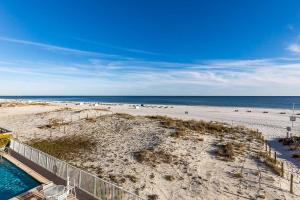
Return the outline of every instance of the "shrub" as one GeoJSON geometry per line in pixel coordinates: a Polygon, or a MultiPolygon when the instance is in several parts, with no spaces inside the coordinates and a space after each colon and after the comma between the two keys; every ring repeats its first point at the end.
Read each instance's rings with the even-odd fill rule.
{"type": "Polygon", "coordinates": [[[175,177],[171,175],[165,175],[164,177],[167,181],[171,181],[175,180],[175,177]]]}
{"type": "Polygon", "coordinates": [[[219,156],[226,158],[228,160],[234,160],[235,155],[234,152],[234,147],[232,143],[228,143],[224,145],[218,145],[217,154],[219,156]]]}
{"type": "Polygon", "coordinates": [[[138,161],[137,162],[153,165],[161,163],[168,163],[168,164],[172,162],[176,157],[172,155],[161,150],[159,151],[148,150],[146,149],[147,150],[143,150],[136,152],[133,153],[134,158],[138,161]]]}
{"type": "Polygon", "coordinates": [[[238,173],[234,173],[233,176],[236,178],[242,178],[243,177],[241,173],[239,171],[238,173]]]}
{"type": "Polygon", "coordinates": [[[124,113],[117,113],[113,115],[120,118],[122,118],[130,120],[132,120],[136,118],[132,115],[124,113]]]}
{"type": "Polygon", "coordinates": [[[300,158],[300,154],[294,154],[293,153],[292,158],[296,158],[299,159],[300,158]]]}
{"type": "Polygon", "coordinates": [[[158,195],[154,194],[146,196],[148,197],[148,200],[157,200],[158,199],[158,195]]]}

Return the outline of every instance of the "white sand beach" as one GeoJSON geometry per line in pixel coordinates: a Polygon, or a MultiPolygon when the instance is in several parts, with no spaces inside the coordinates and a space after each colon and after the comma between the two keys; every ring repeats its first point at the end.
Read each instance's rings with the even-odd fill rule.
{"type": "MultiPolygon", "coordinates": [[[[75,159],[71,160],[71,164],[96,174],[100,177],[113,182],[130,191],[135,192],[144,198],[153,199],[300,199],[300,190],[299,161],[290,157],[293,152],[287,150],[273,138],[286,136],[286,126],[290,126],[289,116],[292,110],[276,109],[246,108],[200,106],[158,105],[151,105],[137,106],[126,104],[102,104],[96,105],[92,103],[81,104],[74,102],[50,102],[44,105],[35,105],[25,102],[21,103],[17,101],[16,105],[8,105],[8,100],[2,100],[0,110],[0,126],[13,131],[15,137],[24,142],[34,139],[61,137],[67,135],[89,135],[97,144],[97,150],[84,152],[75,159]],[[280,177],[254,158],[253,152],[246,150],[233,161],[228,162],[216,158],[214,154],[218,138],[208,134],[199,135],[193,133],[182,138],[168,137],[173,131],[160,126],[157,122],[142,116],[157,116],[155,115],[168,116],[174,118],[186,120],[192,119],[197,120],[225,122],[231,125],[242,125],[260,131],[278,153],[279,158],[285,163],[287,173],[291,172],[295,174],[294,194],[289,194],[289,173],[284,177],[280,177]],[[134,158],[133,153],[145,149],[150,149],[148,153],[153,154],[159,161],[153,163],[139,162],[134,158]],[[51,119],[63,120],[68,123],[61,127],[53,128],[40,128],[49,123],[51,119]],[[113,115],[116,113],[126,113],[136,117],[129,117],[121,115],[113,115]],[[168,157],[169,162],[165,162],[162,156],[168,157]]],[[[259,144],[255,142],[246,144],[247,148],[260,149],[259,144]]],[[[300,124],[296,122],[295,125],[296,135],[300,124]]],[[[243,140],[242,134],[236,140],[243,140]]]]}

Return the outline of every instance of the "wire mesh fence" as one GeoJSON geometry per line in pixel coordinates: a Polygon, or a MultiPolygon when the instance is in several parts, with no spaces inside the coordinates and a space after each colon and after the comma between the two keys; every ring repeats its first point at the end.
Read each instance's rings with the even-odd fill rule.
{"type": "Polygon", "coordinates": [[[125,190],[112,183],[106,181],[94,175],[77,168],[69,164],[50,155],[36,149],[20,142],[12,138],[10,146],[10,149],[14,151],[35,163],[64,180],[70,179],[71,183],[75,184],[79,189],[91,195],[97,199],[102,200],[145,200],[135,194],[125,190]]]}

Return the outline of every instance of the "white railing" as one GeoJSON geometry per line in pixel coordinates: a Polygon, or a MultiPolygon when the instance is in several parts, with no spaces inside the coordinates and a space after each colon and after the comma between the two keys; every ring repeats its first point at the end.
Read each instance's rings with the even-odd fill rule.
{"type": "Polygon", "coordinates": [[[76,184],[79,189],[91,195],[97,199],[102,200],[144,200],[144,199],[130,192],[123,189],[112,183],[106,181],[90,173],[86,172],[71,165],[50,155],[43,152],[32,147],[22,143],[19,140],[11,139],[10,149],[14,151],[28,159],[66,181],[68,176],[71,182],[76,184]]]}

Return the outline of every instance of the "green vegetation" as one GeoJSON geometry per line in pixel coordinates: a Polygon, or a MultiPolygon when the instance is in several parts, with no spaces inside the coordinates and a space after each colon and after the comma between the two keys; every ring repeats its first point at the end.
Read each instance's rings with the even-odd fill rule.
{"type": "Polygon", "coordinates": [[[81,151],[91,150],[95,147],[96,143],[95,143],[88,138],[86,137],[79,136],[73,135],[75,136],[67,136],[59,138],[37,139],[32,140],[28,142],[28,146],[29,145],[40,150],[53,156],[59,159],[68,160],[66,161],[71,160],[77,157],[81,151]]]}
{"type": "Polygon", "coordinates": [[[234,173],[233,176],[236,178],[242,178],[243,176],[239,171],[238,173],[234,173]]]}

